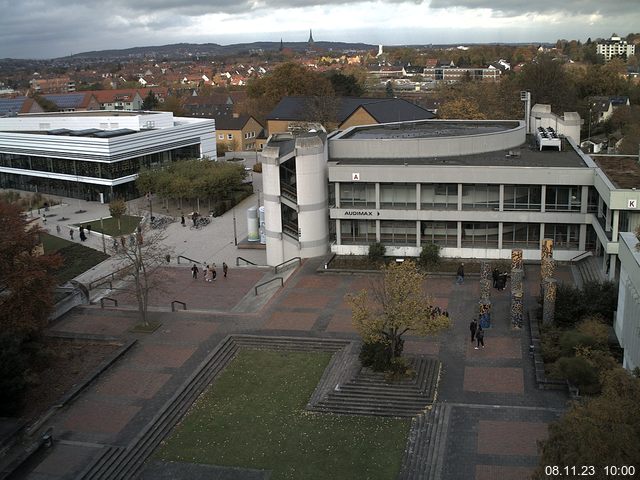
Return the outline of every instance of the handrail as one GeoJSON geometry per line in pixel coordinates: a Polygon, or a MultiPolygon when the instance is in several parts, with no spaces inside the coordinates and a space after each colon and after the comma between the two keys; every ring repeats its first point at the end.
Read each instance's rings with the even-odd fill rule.
{"type": "Polygon", "coordinates": [[[282,277],[276,277],[272,279],[255,286],[254,289],[255,294],[257,297],[258,293],[258,288],[266,285],[278,280],[280,280],[281,287],[283,287],[283,285],[284,281],[282,277]]]}
{"type": "Polygon", "coordinates": [[[280,267],[283,267],[291,262],[296,261],[298,261],[299,264],[301,264],[301,257],[294,257],[274,267],[274,273],[277,274],[280,267]]]}
{"type": "Polygon", "coordinates": [[[335,251],[324,264],[324,269],[328,269],[331,262],[335,259],[336,255],[335,251]]]}
{"type": "Polygon", "coordinates": [[[179,255],[177,258],[177,263],[180,264],[180,259],[182,258],[187,260],[191,263],[201,264],[203,262],[198,261],[182,255],[179,255]]]}
{"type": "Polygon", "coordinates": [[[257,264],[242,257],[238,256],[237,258],[236,256],[236,266],[240,266],[239,261],[241,260],[247,263],[247,264],[256,265],[258,265],[257,264]]]}
{"type": "Polygon", "coordinates": [[[582,258],[579,258],[584,256],[586,258],[587,256],[591,256],[594,254],[590,251],[586,251],[574,257],[569,260],[570,263],[574,263],[574,262],[578,261],[578,259],[582,260],[582,258]]]}
{"type": "Polygon", "coordinates": [[[109,279],[112,281],[116,280],[115,279],[115,275],[116,275],[122,272],[131,268],[131,266],[125,266],[125,267],[98,278],[89,283],[88,288],[90,290],[91,290],[97,286],[103,284],[105,279],[109,279]]]}
{"type": "Polygon", "coordinates": [[[102,308],[104,308],[104,301],[107,300],[111,301],[113,302],[115,307],[119,306],[118,305],[118,300],[110,297],[102,297],[100,300],[101,309],[102,308]]]}
{"type": "Polygon", "coordinates": [[[183,310],[187,310],[186,304],[187,303],[176,300],[175,300],[171,302],[172,313],[173,312],[175,312],[175,305],[176,303],[182,305],[183,309],[183,310]]]}

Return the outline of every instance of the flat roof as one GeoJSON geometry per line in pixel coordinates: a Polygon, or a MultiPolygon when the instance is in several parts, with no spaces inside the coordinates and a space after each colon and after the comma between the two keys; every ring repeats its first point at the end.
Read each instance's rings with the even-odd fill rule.
{"type": "Polygon", "coordinates": [[[155,115],[167,112],[153,111],[135,111],[113,110],[91,110],[87,111],[57,112],[31,113],[20,114],[19,117],[63,117],[61,116],[70,117],[96,117],[103,116],[108,117],[121,116],[125,116],[129,117],[147,115],[155,115]]]}
{"type": "Polygon", "coordinates": [[[603,171],[616,188],[625,189],[640,188],[640,159],[636,156],[607,156],[589,155],[603,171]]]}
{"type": "Polygon", "coordinates": [[[589,168],[582,158],[568,143],[564,142],[563,151],[559,151],[555,148],[546,148],[540,151],[532,138],[528,136],[528,142],[516,148],[476,154],[441,157],[401,158],[330,158],[329,162],[346,165],[419,165],[468,166],[496,166],[549,167],[572,168],[589,168]]]}
{"type": "Polygon", "coordinates": [[[357,127],[341,136],[340,139],[402,139],[419,138],[450,137],[487,134],[508,131],[519,127],[519,122],[515,121],[467,121],[455,120],[451,121],[441,120],[433,120],[422,122],[404,122],[400,123],[357,127]]]}

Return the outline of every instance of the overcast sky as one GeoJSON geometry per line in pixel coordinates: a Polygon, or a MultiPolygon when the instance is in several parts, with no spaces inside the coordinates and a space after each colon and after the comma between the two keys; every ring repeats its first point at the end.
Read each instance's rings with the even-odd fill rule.
{"type": "Polygon", "coordinates": [[[554,42],[559,38],[585,40],[589,37],[609,37],[613,32],[623,35],[640,29],[640,0],[389,0],[367,1],[319,0],[127,0],[0,0],[0,58],[53,58],[86,51],[168,44],[182,42],[227,44],[257,41],[306,41],[311,28],[315,40],[360,42],[389,45],[447,43],[524,42],[554,42]]]}

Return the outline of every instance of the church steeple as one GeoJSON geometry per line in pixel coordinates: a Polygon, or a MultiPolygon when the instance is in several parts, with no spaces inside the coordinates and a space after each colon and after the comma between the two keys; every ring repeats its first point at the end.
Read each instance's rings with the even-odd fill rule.
{"type": "Polygon", "coordinates": [[[279,51],[282,52],[284,48],[283,43],[282,37],[280,43],[279,51]]]}
{"type": "Polygon", "coordinates": [[[308,42],[310,45],[314,43],[314,40],[312,34],[312,29],[310,29],[310,33],[309,37],[308,42]]]}

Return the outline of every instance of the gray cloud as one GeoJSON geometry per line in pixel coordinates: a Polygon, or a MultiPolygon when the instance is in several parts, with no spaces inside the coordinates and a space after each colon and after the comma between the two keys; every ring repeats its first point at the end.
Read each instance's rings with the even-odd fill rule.
{"type": "Polygon", "coordinates": [[[608,37],[613,31],[624,34],[639,28],[638,0],[616,0],[606,3],[601,0],[444,0],[298,0],[173,0],[0,0],[0,57],[19,57],[44,58],[86,51],[183,42],[202,42],[233,43],[245,41],[291,39],[304,40],[303,30],[313,27],[315,39],[391,44],[471,42],[554,41],[559,38],[608,37]],[[195,36],[190,28],[205,14],[226,14],[232,20],[266,17],[269,13],[293,9],[300,12],[300,21],[293,25],[281,25],[277,34],[271,36],[259,31],[240,31],[221,35],[212,24],[211,34],[195,36]],[[564,13],[567,21],[535,29],[526,24],[500,29],[465,29],[464,11],[479,8],[489,9],[494,17],[504,18],[529,13],[564,13]],[[358,8],[382,12],[379,21],[365,29],[336,31],[329,25],[324,25],[303,10],[309,7],[321,7],[326,11],[339,6],[353,8],[354,15],[358,15],[358,8]],[[424,28],[395,30],[385,29],[385,19],[393,17],[393,5],[415,5],[416,16],[424,16],[424,28]],[[456,7],[462,9],[460,23],[442,31],[429,24],[429,9],[446,9],[456,7]],[[600,13],[604,18],[595,25],[576,24],[573,15],[600,13]]]}

